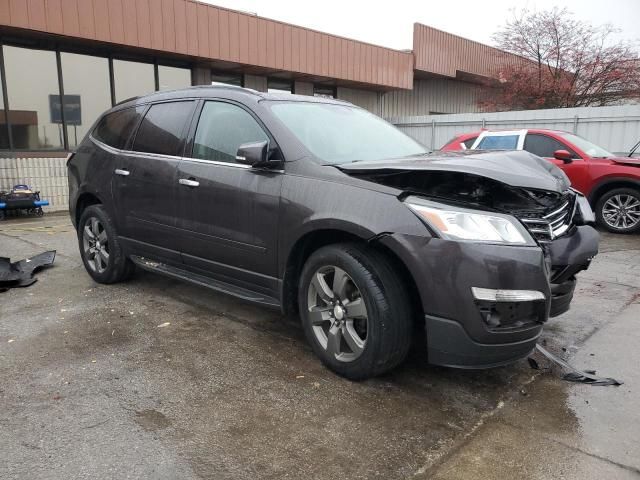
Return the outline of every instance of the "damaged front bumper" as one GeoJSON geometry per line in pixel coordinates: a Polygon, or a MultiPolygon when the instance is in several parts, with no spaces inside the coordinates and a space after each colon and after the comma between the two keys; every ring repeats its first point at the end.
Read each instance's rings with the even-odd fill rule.
{"type": "Polygon", "coordinates": [[[591,226],[577,226],[562,237],[540,246],[515,246],[462,242],[404,234],[390,234],[379,240],[399,255],[410,270],[418,288],[425,317],[425,331],[429,363],[464,368],[483,368],[503,365],[527,356],[533,349],[547,319],[568,310],[576,284],[575,274],[587,268],[598,249],[598,234],[591,226]],[[529,292],[526,296],[517,296],[514,291],[529,292]]]}

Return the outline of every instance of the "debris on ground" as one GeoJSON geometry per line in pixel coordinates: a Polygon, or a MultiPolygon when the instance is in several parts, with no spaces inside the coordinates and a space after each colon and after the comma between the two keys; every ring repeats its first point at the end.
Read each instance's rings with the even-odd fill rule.
{"type": "Polygon", "coordinates": [[[51,266],[55,260],[56,250],[45,252],[29,258],[15,262],[11,262],[9,258],[4,257],[0,257],[0,293],[11,288],[18,288],[30,286],[38,280],[34,275],[43,268],[51,266]]]}
{"type": "MultiPolygon", "coordinates": [[[[572,366],[564,360],[554,355],[537,343],[536,348],[539,352],[552,362],[558,365],[569,372],[564,374],[562,378],[567,381],[587,384],[597,386],[621,386],[624,382],[608,377],[598,377],[595,370],[588,370],[582,371],[572,366]]],[[[532,369],[540,370],[540,366],[534,358],[530,357],[528,359],[529,364],[532,369]]]]}
{"type": "Polygon", "coordinates": [[[170,322],[167,322],[163,323],[157,326],[157,328],[162,328],[166,327],[170,325],[170,322]]]}

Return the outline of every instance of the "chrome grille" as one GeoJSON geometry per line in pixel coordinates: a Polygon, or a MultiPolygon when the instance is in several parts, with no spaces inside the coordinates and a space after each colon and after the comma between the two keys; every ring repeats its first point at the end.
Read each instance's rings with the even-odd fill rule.
{"type": "Polygon", "coordinates": [[[575,195],[570,194],[562,198],[559,204],[551,208],[542,216],[535,216],[519,217],[528,229],[531,234],[540,242],[548,242],[565,234],[572,226],[576,206],[575,195]]]}

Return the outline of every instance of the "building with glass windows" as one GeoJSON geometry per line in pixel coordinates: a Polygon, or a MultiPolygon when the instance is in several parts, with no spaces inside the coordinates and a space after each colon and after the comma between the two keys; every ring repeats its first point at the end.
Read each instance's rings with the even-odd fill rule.
{"type": "Polygon", "coordinates": [[[0,190],[6,190],[16,183],[27,183],[51,200],[51,209],[67,208],[65,157],[81,141],[101,112],[128,98],[159,90],[214,83],[232,84],[262,91],[280,91],[345,99],[384,117],[478,111],[478,96],[490,81],[495,80],[504,64],[522,60],[496,49],[415,23],[413,50],[398,51],[191,0],[0,0],[0,190]]]}

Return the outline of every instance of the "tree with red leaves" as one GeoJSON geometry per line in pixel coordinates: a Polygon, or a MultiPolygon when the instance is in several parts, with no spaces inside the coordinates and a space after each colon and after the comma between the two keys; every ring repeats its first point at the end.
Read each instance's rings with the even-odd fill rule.
{"type": "Polygon", "coordinates": [[[610,25],[596,27],[575,19],[572,13],[565,9],[555,8],[547,11],[533,12],[524,9],[514,15],[501,30],[494,35],[494,40],[498,48],[519,56],[521,60],[506,62],[502,68],[498,85],[486,90],[480,102],[482,107],[488,110],[505,110],[614,105],[640,99],[640,59],[634,44],[622,41],[614,42],[611,37],[617,31],[610,25]]]}

